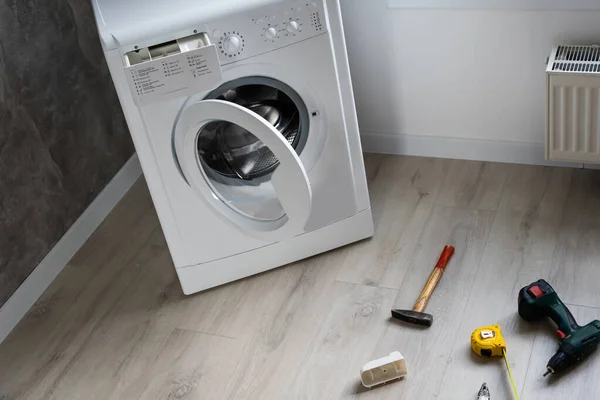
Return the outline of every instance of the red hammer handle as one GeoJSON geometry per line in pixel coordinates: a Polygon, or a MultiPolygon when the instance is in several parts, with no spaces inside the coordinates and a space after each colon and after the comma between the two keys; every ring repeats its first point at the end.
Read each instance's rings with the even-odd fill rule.
{"type": "Polygon", "coordinates": [[[445,269],[449,261],[453,254],[455,249],[453,246],[447,245],[446,245],[443,250],[435,267],[436,268],[445,269]]]}

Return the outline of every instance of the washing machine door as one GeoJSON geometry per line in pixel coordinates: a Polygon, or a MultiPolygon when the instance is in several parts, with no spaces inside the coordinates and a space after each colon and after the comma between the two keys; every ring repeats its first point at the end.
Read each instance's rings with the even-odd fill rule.
{"type": "Polygon", "coordinates": [[[296,152],[276,127],[281,117],[276,109],[267,105],[253,110],[228,101],[218,100],[203,100],[188,106],[181,112],[174,131],[174,150],[182,172],[188,183],[216,213],[248,234],[270,241],[278,241],[302,233],[311,212],[312,195],[310,183],[304,167],[296,152]]]}

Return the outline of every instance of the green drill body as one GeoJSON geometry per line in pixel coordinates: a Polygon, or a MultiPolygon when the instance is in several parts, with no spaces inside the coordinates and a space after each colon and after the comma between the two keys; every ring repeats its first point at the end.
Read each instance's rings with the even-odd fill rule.
{"type": "Polygon", "coordinates": [[[560,339],[558,352],[548,362],[546,375],[550,373],[554,374],[561,372],[582,360],[596,349],[600,343],[600,321],[595,320],[584,326],[579,326],[570,311],[560,299],[552,287],[544,280],[540,280],[520,289],[518,303],[519,314],[525,321],[535,321],[548,316],[557,326],[557,333],[560,339]]]}

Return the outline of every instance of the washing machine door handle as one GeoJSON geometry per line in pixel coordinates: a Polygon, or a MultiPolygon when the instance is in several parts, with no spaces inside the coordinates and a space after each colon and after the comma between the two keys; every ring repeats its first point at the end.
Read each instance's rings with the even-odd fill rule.
{"type": "Polygon", "coordinates": [[[209,204],[218,210],[220,214],[250,235],[268,240],[277,241],[303,233],[312,209],[312,189],[305,168],[296,152],[276,128],[259,115],[248,109],[234,103],[221,100],[203,100],[187,107],[180,116],[175,133],[175,148],[183,172],[190,185],[194,187],[209,204]],[[285,213],[285,221],[259,221],[240,214],[232,209],[216,196],[199,164],[196,151],[198,130],[207,124],[216,121],[224,121],[233,123],[248,131],[267,146],[280,163],[271,176],[271,182],[285,213]]]}

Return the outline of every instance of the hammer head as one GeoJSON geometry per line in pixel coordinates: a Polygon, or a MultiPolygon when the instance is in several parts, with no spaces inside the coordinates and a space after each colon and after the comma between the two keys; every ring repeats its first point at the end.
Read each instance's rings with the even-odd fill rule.
{"type": "Polygon", "coordinates": [[[403,310],[395,309],[391,311],[393,318],[409,323],[427,327],[431,326],[433,322],[433,316],[426,313],[409,310],[403,310]]]}

